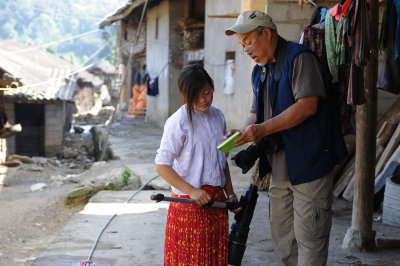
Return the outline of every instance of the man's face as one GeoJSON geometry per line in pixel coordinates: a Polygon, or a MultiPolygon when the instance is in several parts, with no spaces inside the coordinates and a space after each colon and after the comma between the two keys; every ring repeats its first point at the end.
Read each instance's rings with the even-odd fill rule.
{"type": "Polygon", "coordinates": [[[273,61],[274,48],[271,41],[272,35],[271,29],[265,28],[262,31],[254,30],[248,33],[242,34],[244,33],[236,33],[236,37],[238,42],[243,48],[243,52],[251,57],[256,63],[260,65],[264,65],[273,61]]]}

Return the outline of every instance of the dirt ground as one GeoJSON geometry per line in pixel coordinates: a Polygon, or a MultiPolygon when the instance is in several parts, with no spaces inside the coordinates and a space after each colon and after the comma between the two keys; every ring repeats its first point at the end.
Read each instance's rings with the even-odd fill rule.
{"type": "MultiPolygon", "coordinates": [[[[68,192],[75,190],[81,186],[72,177],[84,171],[82,168],[74,166],[72,162],[66,163],[55,161],[45,162],[39,158],[35,164],[23,164],[17,168],[8,168],[3,188],[0,185],[0,265],[18,265],[26,266],[31,264],[50,244],[54,240],[66,223],[76,213],[80,211],[82,207],[71,208],[64,205],[63,201],[68,192]],[[46,188],[32,191],[33,186],[42,183],[47,184],[46,188]]],[[[341,247],[344,235],[351,224],[351,214],[352,204],[343,200],[336,200],[333,207],[334,214],[331,235],[329,259],[328,265],[400,265],[400,248],[386,249],[379,248],[376,252],[368,253],[356,253],[348,251],[344,251],[341,247]]],[[[275,261],[268,234],[260,234],[260,232],[269,232],[267,225],[267,202],[261,202],[257,205],[265,211],[256,214],[254,219],[265,222],[254,223],[250,233],[254,241],[248,243],[247,253],[253,257],[251,261],[255,261],[259,258],[260,264],[248,263],[243,265],[265,265],[265,258],[275,261]]],[[[142,161],[148,159],[147,149],[154,153],[154,147],[159,143],[151,143],[146,137],[153,134],[160,136],[158,128],[156,134],[150,126],[141,126],[135,122],[136,124],[123,123],[113,131],[120,136],[125,136],[135,140],[135,146],[130,149],[125,148],[119,152],[125,152],[128,159],[130,153],[134,153],[142,161]],[[142,136],[143,140],[138,141],[137,136],[142,136]]],[[[378,238],[386,239],[400,239],[400,231],[398,227],[384,225],[379,219],[381,214],[375,213],[374,229],[378,238]]],[[[237,173],[238,169],[232,167],[232,172],[235,185],[239,185],[239,180],[244,178],[237,173]]],[[[125,138],[121,137],[121,141],[126,142],[125,138]]],[[[114,165],[110,162],[110,168],[114,165]]]]}
{"type": "Polygon", "coordinates": [[[64,205],[63,201],[68,192],[75,190],[79,185],[75,183],[66,183],[50,178],[62,175],[75,174],[82,171],[78,169],[71,169],[67,167],[38,167],[35,165],[25,164],[17,168],[9,168],[7,175],[7,186],[1,187],[0,198],[0,265],[28,265],[44,250],[45,250],[65,224],[75,213],[80,211],[83,207],[77,207],[71,208],[64,205]],[[40,183],[45,183],[48,187],[44,189],[35,191],[31,191],[31,186],[40,183]],[[35,170],[31,168],[35,166],[35,170]]]}

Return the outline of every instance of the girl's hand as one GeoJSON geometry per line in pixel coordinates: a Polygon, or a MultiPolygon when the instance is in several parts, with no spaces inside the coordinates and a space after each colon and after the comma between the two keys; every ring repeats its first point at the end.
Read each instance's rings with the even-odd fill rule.
{"type": "Polygon", "coordinates": [[[189,194],[190,198],[194,200],[197,204],[201,206],[202,205],[206,204],[211,201],[212,198],[211,195],[204,190],[200,189],[193,189],[189,194]]]}
{"type": "MultiPolygon", "coordinates": [[[[236,194],[232,193],[234,194],[232,194],[229,196],[228,197],[226,201],[229,202],[238,202],[238,198],[237,198],[236,194]]],[[[243,209],[240,207],[234,210],[229,210],[234,213],[235,213],[235,214],[240,212],[243,209]]]]}
{"type": "Polygon", "coordinates": [[[228,138],[236,132],[240,130],[237,129],[233,129],[228,132],[223,136],[222,135],[222,140],[226,140],[228,138]]]}

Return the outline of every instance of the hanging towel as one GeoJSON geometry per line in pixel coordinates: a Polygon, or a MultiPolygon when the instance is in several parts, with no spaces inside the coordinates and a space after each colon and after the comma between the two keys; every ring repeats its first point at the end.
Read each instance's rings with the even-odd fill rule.
{"type": "MultiPolygon", "coordinates": [[[[338,23],[334,17],[329,15],[327,15],[325,19],[325,40],[327,59],[328,64],[329,68],[332,78],[332,83],[334,83],[338,82],[338,69],[337,60],[338,56],[336,50],[336,33],[337,23],[338,23]]],[[[330,14],[332,10],[333,9],[329,9],[327,14],[330,14]]]]}

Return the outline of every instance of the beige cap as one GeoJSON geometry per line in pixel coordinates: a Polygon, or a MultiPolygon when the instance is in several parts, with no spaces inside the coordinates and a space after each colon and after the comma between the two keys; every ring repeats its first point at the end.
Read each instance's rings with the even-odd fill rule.
{"type": "Polygon", "coordinates": [[[225,31],[225,34],[229,36],[234,34],[237,33],[246,33],[250,32],[254,30],[258,27],[260,26],[269,28],[277,32],[277,28],[273,21],[271,17],[265,13],[258,10],[251,10],[249,11],[245,11],[240,14],[237,19],[235,25],[229,28],[225,31]]]}

